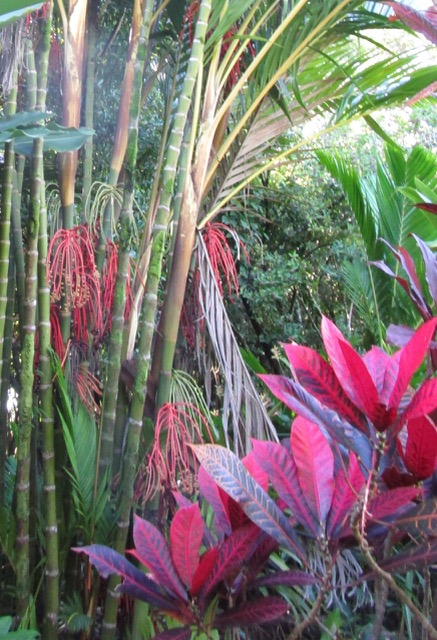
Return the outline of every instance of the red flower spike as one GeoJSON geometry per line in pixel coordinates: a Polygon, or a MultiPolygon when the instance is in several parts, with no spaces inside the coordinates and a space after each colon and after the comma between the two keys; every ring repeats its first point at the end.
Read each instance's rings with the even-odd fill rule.
{"type": "Polygon", "coordinates": [[[222,223],[212,223],[206,225],[203,233],[203,237],[217,284],[223,297],[223,280],[225,281],[230,301],[233,302],[232,291],[234,291],[237,297],[239,294],[239,286],[236,262],[230,248],[225,232],[230,233],[233,237],[236,243],[238,249],[242,249],[249,263],[249,258],[245,246],[231,228],[222,223]]]}
{"type": "Polygon", "coordinates": [[[139,471],[135,494],[136,499],[144,503],[156,494],[162,488],[177,490],[179,482],[188,484],[182,488],[189,493],[193,493],[193,467],[197,468],[196,460],[189,445],[204,443],[202,428],[206,431],[208,439],[212,442],[213,438],[205,418],[195,406],[184,403],[167,404],[159,410],[155,426],[155,435],[153,447],[139,471]]]}

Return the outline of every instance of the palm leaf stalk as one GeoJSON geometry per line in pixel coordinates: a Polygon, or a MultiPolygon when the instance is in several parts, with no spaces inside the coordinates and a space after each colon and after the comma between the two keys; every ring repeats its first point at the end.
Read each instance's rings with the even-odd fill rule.
{"type": "Polygon", "coordinates": [[[105,389],[102,409],[101,432],[101,445],[99,463],[99,477],[101,478],[110,470],[113,452],[113,445],[122,351],[124,322],[126,303],[126,287],[130,262],[130,254],[132,239],[132,229],[135,171],[138,152],[138,129],[141,104],[141,94],[145,64],[147,55],[153,5],[152,0],[145,0],[142,12],[142,25],[138,41],[130,108],[129,134],[126,151],[126,156],[124,166],[125,173],[123,203],[120,219],[120,225],[117,274],[112,315],[111,334],[108,355],[105,389]]]}
{"type": "MultiPolygon", "coordinates": [[[[130,110],[135,73],[135,68],[138,52],[139,39],[143,22],[143,14],[142,7],[144,3],[140,0],[134,0],[132,21],[128,51],[121,93],[112,153],[108,178],[108,185],[115,188],[117,186],[125,157],[129,134],[130,110]]],[[[96,262],[97,267],[100,271],[103,264],[107,238],[110,234],[110,230],[112,225],[111,220],[113,216],[113,199],[110,198],[105,208],[100,231],[96,262]]]]}
{"type": "MultiPolygon", "coordinates": [[[[96,4],[92,2],[88,10],[87,23],[87,48],[85,90],[84,126],[90,129],[94,127],[94,92],[97,46],[97,17],[96,4]]],[[[82,202],[86,203],[89,196],[92,184],[93,170],[93,153],[94,145],[92,136],[88,136],[83,149],[83,172],[82,195],[82,202]]]]}
{"type": "Polygon", "coordinates": [[[23,617],[29,604],[30,596],[30,577],[31,573],[29,557],[30,549],[29,528],[30,506],[29,502],[30,488],[31,447],[34,406],[33,397],[37,291],[37,267],[39,222],[41,202],[41,190],[43,186],[43,140],[39,138],[34,140],[32,157],[31,198],[26,250],[26,272],[25,287],[23,341],[21,355],[21,388],[18,407],[19,422],[17,436],[16,508],[17,524],[16,547],[16,574],[17,614],[23,617]]]}
{"type": "MultiPolygon", "coordinates": [[[[139,331],[140,335],[138,366],[135,378],[127,427],[127,436],[118,497],[118,517],[114,548],[121,553],[125,548],[133,495],[133,488],[137,469],[140,438],[142,429],[147,380],[154,327],[154,320],[157,304],[157,293],[160,280],[166,233],[171,216],[170,206],[172,199],[178,161],[186,123],[191,103],[191,98],[202,62],[204,46],[211,9],[211,0],[201,0],[195,28],[191,54],[180,97],[176,109],[173,125],[168,142],[166,163],[163,173],[162,190],[152,235],[152,249],[145,294],[142,306],[139,331]]],[[[115,633],[115,624],[117,605],[114,592],[119,578],[110,578],[105,606],[105,619],[103,625],[102,640],[113,640],[115,633]]]]}
{"type": "MultiPolygon", "coordinates": [[[[68,13],[65,9],[63,0],[58,0],[58,6],[60,10],[63,26],[65,44],[64,49],[63,102],[63,125],[67,127],[79,127],[82,98],[83,68],[86,20],[88,0],[69,0],[68,13]]],[[[70,230],[74,225],[74,213],[75,181],[77,169],[78,157],[77,151],[59,153],[59,159],[60,179],[59,183],[63,212],[63,227],[70,230]]],[[[64,339],[69,335],[69,315],[67,314],[64,323],[63,332],[65,332],[64,339]]]]}

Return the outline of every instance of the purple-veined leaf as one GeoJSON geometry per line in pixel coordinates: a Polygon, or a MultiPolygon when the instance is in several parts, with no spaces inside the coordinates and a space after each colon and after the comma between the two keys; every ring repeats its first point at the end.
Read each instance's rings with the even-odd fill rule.
{"type": "Polygon", "coordinates": [[[124,579],[125,591],[135,597],[163,610],[177,610],[179,604],[166,594],[160,586],[138,569],[123,556],[117,552],[103,545],[94,544],[85,547],[73,548],[72,550],[79,553],[84,553],[88,556],[91,563],[97,570],[102,577],[106,578],[111,575],[117,575],[124,579]]]}
{"type": "Polygon", "coordinates": [[[390,324],[388,328],[387,327],[386,338],[387,342],[398,347],[404,347],[412,337],[416,331],[410,327],[402,325],[396,325],[390,324]]]}
{"type": "Polygon", "coordinates": [[[363,355],[363,360],[369,373],[371,376],[379,395],[383,393],[384,385],[385,371],[390,359],[390,355],[385,352],[380,348],[374,345],[370,350],[363,355]]]}
{"type": "Polygon", "coordinates": [[[425,356],[436,329],[437,323],[437,318],[433,318],[420,326],[406,346],[392,356],[390,363],[386,369],[387,390],[390,391],[388,402],[388,408],[397,408],[415,371],[419,368],[425,356]],[[395,379],[394,383],[390,381],[395,379]],[[391,380],[387,379],[391,376],[391,380]]]}
{"type": "Polygon", "coordinates": [[[282,344],[290,363],[292,370],[298,381],[305,389],[319,400],[322,404],[338,413],[352,424],[357,426],[365,432],[366,425],[362,414],[345,393],[338,380],[331,365],[318,354],[315,350],[295,344],[282,344]]]}
{"type": "Polygon", "coordinates": [[[138,516],[135,516],[134,523],[133,535],[135,546],[135,557],[150,569],[156,580],[172,594],[183,600],[187,600],[187,594],[178,576],[174,566],[168,546],[163,536],[155,526],[138,516]]]}
{"type": "Polygon", "coordinates": [[[422,254],[425,267],[425,274],[428,285],[429,291],[436,305],[437,305],[437,259],[435,254],[423,240],[416,235],[412,234],[422,254]]]}
{"type": "Polygon", "coordinates": [[[197,596],[211,573],[216,563],[219,550],[219,546],[216,546],[204,552],[200,558],[199,564],[193,577],[191,591],[191,596],[197,596]]]}
{"type": "Polygon", "coordinates": [[[370,500],[368,506],[368,510],[369,518],[373,520],[383,520],[388,523],[394,520],[398,511],[405,507],[409,507],[412,501],[420,492],[419,487],[400,487],[383,492],[370,500]]]}
{"type": "Polygon", "coordinates": [[[239,627],[248,627],[277,620],[286,614],[288,610],[288,605],[285,601],[278,597],[272,596],[267,596],[243,603],[235,608],[222,613],[217,616],[215,620],[215,624],[218,628],[239,627]]]}
{"type": "Polygon", "coordinates": [[[322,333],[324,345],[335,373],[344,391],[355,405],[363,412],[370,417],[378,404],[378,394],[374,383],[362,359],[356,352],[334,324],[328,318],[322,317],[322,333]]]}
{"type": "Polygon", "coordinates": [[[423,480],[432,475],[436,468],[437,452],[437,429],[433,422],[426,416],[422,416],[417,418],[409,420],[407,424],[407,430],[408,434],[406,446],[403,455],[404,461],[408,471],[414,475],[419,480],[423,480]]]}
{"type": "Polygon", "coordinates": [[[437,378],[432,378],[434,379],[425,380],[415,393],[411,401],[392,426],[390,433],[390,437],[393,438],[400,432],[402,428],[408,421],[422,416],[431,414],[437,407],[437,378]]]}
{"type": "Polygon", "coordinates": [[[298,570],[287,570],[285,571],[277,571],[274,573],[267,574],[255,580],[255,581],[249,585],[254,588],[280,586],[299,586],[301,587],[316,584],[320,582],[320,578],[313,573],[308,573],[298,570]]]}
{"type": "Polygon", "coordinates": [[[192,580],[199,563],[199,555],[203,537],[204,525],[198,504],[194,504],[178,510],[173,518],[170,529],[171,554],[173,562],[178,574],[185,586],[191,590],[192,580]]]}
{"type": "Polygon", "coordinates": [[[431,498],[422,503],[415,505],[405,513],[395,520],[394,525],[397,529],[408,532],[412,536],[428,536],[437,537],[437,498],[431,498]]]}
{"type": "MultiPolygon", "coordinates": [[[[378,564],[385,571],[393,573],[400,573],[412,570],[421,570],[423,567],[428,566],[437,562],[437,540],[431,540],[416,546],[411,547],[409,550],[389,558],[380,560],[378,564]]],[[[360,579],[369,580],[377,577],[375,573],[364,573],[360,579]]]]}
{"type": "Polygon", "coordinates": [[[390,5],[393,9],[397,18],[411,29],[422,34],[428,39],[435,44],[437,44],[437,13],[435,8],[433,7],[425,11],[419,11],[410,6],[387,0],[383,0],[385,4],[390,5]]]}
{"type": "Polygon", "coordinates": [[[201,592],[201,600],[205,599],[216,585],[221,581],[234,576],[250,558],[256,547],[260,533],[257,526],[250,522],[248,524],[236,530],[220,545],[216,561],[203,585],[201,592]]]}
{"type": "Polygon", "coordinates": [[[220,537],[221,540],[224,535],[230,535],[232,528],[227,508],[223,502],[221,493],[217,484],[211,476],[207,473],[203,467],[200,467],[198,471],[198,478],[199,488],[202,495],[213,508],[215,528],[217,533],[220,537]]]}
{"type": "Polygon", "coordinates": [[[307,503],[323,529],[331,506],[334,489],[334,457],[329,443],[317,425],[299,416],[293,422],[290,439],[293,456],[298,470],[298,478],[307,503]]]}
{"type": "Polygon", "coordinates": [[[322,405],[318,400],[310,394],[299,384],[283,376],[269,375],[261,375],[260,377],[278,398],[298,414],[317,424],[330,442],[341,445],[343,454],[348,459],[349,451],[354,451],[366,469],[371,469],[373,447],[366,435],[342,418],[335,412],[322,405]]]}
{"type": "Polygon", "coordinates": [[[305,552],[295,532],[284,515],[270,497],[255,481],[235,454],[221,446],[215,445],[197,445],[193,448],[200,462],[206,470],[226,493],[238,502],[250,520],[271,536],[280,544],[292,550],[301,558],[305,559],[305,552]]]}
{"type": "Polygon", "coordinates": [[[281,444],[268,441],[259,441],[252,438],[252,444],[254,453],[259,463],[268,475],[273,486],[279,496],[286,504],[290,509],[292,514],[300,524],[312,531],[315,536],[320,535],[320,524],[308,506],[306,499],[299,482],[297,467],[294,459],[290,452],[281,444]]]}
{"type": "MultiPolygon", "coordinates": [[[[396,280],[405,291],[416,307],[424,320],[430,317],[431,313],[429,306],[423,296],[421,289],[416,288],[413,281],[410,278],[410,285],[403,277],[396,275],[382,260],[368,263],[378,268],[389,276],[396,280]]],[[[399,259],[400,254],[386,242],[384,241],[394,254],[399,259]]]]}
{"type": "Polygon", "coordinates": [[[192,633],[190,628],[182,628],[170,629],[159,633],[154,636],[154,640],[188,640],[192,637],[192,633]]]}
{"type": "Polygon", "coordinates": [[[327,524],[327,537],[333,540],[337,539],[340,535],[344,525],[349,520],[351,508],[354,504],[365,481],[365,478],[361,471],[359,464],[355,455],[351,452],[349,466],[347,472],[342,468],[337,475],[335,481],[335,489],[333,497],[331,509],[329,513],[327,524]]]}

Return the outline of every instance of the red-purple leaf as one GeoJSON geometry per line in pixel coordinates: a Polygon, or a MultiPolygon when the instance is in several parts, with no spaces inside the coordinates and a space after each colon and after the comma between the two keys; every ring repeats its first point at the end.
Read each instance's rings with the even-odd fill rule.
{"type": "Polygon", "coordinates": [[[324,405],[336,411],[351,423],[365,431],[365,422],[362,414],[346,395],[337,378],[331,365],[312,349],[295,344],[284,344],[283,347],[290,362],[293,373],[301,385],[324,405]]]}
{"type": "Polygon", "coordinates": [[[420,493],[420,489],[417,487],[399,487],[379,494],[376,497],[369,501],[368,508],[369,517],[375,521],[377,520],[392,521],[399,509],[408,506],[415,497],[420,493]]]}
{"type": "Polygon", "coordinates": [[[385,370],[390,360],[390,356],[380,348],[374,345],[370,350],[363,355],[363,360],[368,371],[371,376],[377,390],[379,396],[382,394],[384,387],[385,370]]]}
{"type": "Polygon", "coordinates": [[[216,546],[203,553],[200,559],[199,564],[192,580],[191,595],[196,596],[198,595],[216,564],[219,550],[219,546],[216,546]]]}
{"type": "Polygon", "coordinates": [[[173,518],[170,529],[171,555],[178,574],[185,586],[191,590],[192,580],[199,563],[199,554],[203,536],[204,525],[198,504],[194,504],[178,510],[173,518]]]}
{"type": "Polygon", "coordinates": [[[254,588],[280,586],[306,586],[316,584],[320,582],[320,578],[313,574],[298,570],[289,570],[285,571],[280,571],[262,576],[249,585],[254,588]]]}
{"type": "Polygon", "coordinates": [[[415,204],[416,207],[421,209],[432,213],[437,214],[437,204],[433,203],[419,203],[415,204]]]}
{"type": "Polygon", "coordinates": [[[425,11],[417,11],[410,6],[387,0],[383,0],[384,2],[392,7],[398,19],[399,19],[411,29],[424,35],[428,39],[435,44],[437,44],[436,10],[432,7],[425,11]]]}
{"type": "Polygon", "coordinates": [[[307,503],[319,523],[323,528],[331,506],[334,489],[334,457],[330,445],[320,430],[318,426],[302,417],[297,417],[293,422],[290,441],[293,455],[298,471],[299,482],[307,503]]]}
{"type": "Polygon", "coordinates": [[[426,416],[422,416],[408,421],[407,426],[408,437],[403,458],[408,471],[413,474],[419,480],[423,480],[432,475],[436,468],[437,450],[437,429],[433,422],[426,416]]]}
{"type": "Polygon", "coordinates": [[[327,525],[327,535],[330,539],[334,540],[339,537],[344,525],[350,516],[350,510],[357,500],[360,490],[365,482],[365,478],[361,471],[359,464],[355,455],[351,452],[350,457],[349,468],[346,474],[343,468],[337,475],[335,481],[335,489],[331,509],[329,513],[327,525]]]}
{"type": "Polygon", "coordinates": [[[214,513],[214,522],[217,533],[221,538],[224,535],[230,535],[232,528],[227,505],[229,496],[221,491],[217,484],[209,474],[205,470],[201,465],[198,471],[198,478],[199,488],[202,495],[209,503],[213,509],[214,513]],[[226,504],[223,500],[223,495],[226,496],[226,504]]]}
{"type": "Polygon", "coordinates": [[[406,531],[413,536],[428,536],[437,537],[437,498],[433,498],[412,507],[408,512],[397,518],[394,524],[400,530],[406,531]]]}
{"type": "Polygon", "coordinates": [[[187,594],[176,572],[167,543],[161,533],[155,526],[139,517],[135,515],[133,535],[136,551],[135,555],[145,566],[149,568],[157,581],[171,593],[183,600],[187,600],[187,594]]]}
{"type": "Polygon", "coordinates": [[[202,587],[201,595],[201,599],[204,600],[215,586],[221,581],[232,576],[240,571],[245,562],[247,562],[255,550],[258,538],[260,533],[258,527],[252,523],[249,524],[234,531],[221,545],[218,552],[217,559],[202,587]]]}
{"type": "Polygon", "coordinates": [[[264,491],[268,492],[268,475],[263,469],[258,462],[255,457],[253,451],[252,451],[242,459],[243,463],[248,470],[251,475],[262,488],[264,491]]]}
{"type": "Polygon", "coordinates": [[[398,433],[399,433],[407,421],[426,415],[430,415],[437,407],[437,378],[435,378],[424,381],[414,395],[413,398],[404,411],[393,425],[391,434],[393,438],[398,433]]]}
{"type": "Polygon", "coordinates": [[[300,524],[312,531],[315,536],[319,535],[320,531],[320,526],[316,518],[309,509],[303,492],[299,482],[297,468],[295,461],[291,454],[281,444],[265,441],[259,441],[252,439],[254,453],[259,463],[268,475],[274,488],[280,497],[290,509],[292,514],[300,524]]]}
{"type": "Polygon", "coordinates": [[[398,347],[404,347],[412,337],[416,331],[410,327],[402,325],[395,325],[391,324],[387,329],[386,336],[387,342],[398,347]]]}
{"type": "Polygon", "coordinates": [[[407,345],[393,356],[387,369],[386,378],[387,380],[391,374],[391,379],[396,378],[394,383],[387,384],[387,390],[388,408],[397,408],[402,398],[413,375],[422,362],[428,349],[430,343],[436,330],[437,322],[437,318],[433,318],[421,326],[415,333],[407,345]]]}
{"type": "Polygon", "coordinates": [[[268,495],[255,481],[235,454],[221,446],[213,445],[197,445],[193,448],[201,464],[225,492],[239,503],[246,515],[265,532],[273,537],[278,543],[295,551],[299,557],[305,558],[305,553],[297,535],[282,512],[268,495]]]}
{"type": "Polygon", "coordinates": [[[280,618],[286,614],[288,610],[288,604],[280,598],[272,596],[267,596],[259,599],[243,603],[234,609],[231,609],[218,615],[215,620],[215,624],[218,628],[235,627],[248,627],[274,621],[280,618]]]}
{"type": "Polygon", "coordinates": [[[324,316],[322,322],[322,333],[324,345],[332,366],[339,381],[345,392],[353,403],[362,411],[367,415],[371,417],[378,404],[378,394],[374,383],[362,359],[355,351],[332,322],[324,316]]]}
{"type": "Polygon", "coordinates": [[[372,464],[372,446],[367,436],[345,420],[337,413],[322,405],[319,400],[306,391],[301,385],[283,376],[269,375],[261,375],[260,377],[278,398],[298,414],[319,426],[325,436],[333,442],[342,446],[344,452],[353,451],[360,459],[365,468],[370,469],[372,464]]]}
{"type": "MultiPolygon", "coordinates": [[[[419,570],[426,566],[433,564],[437,562],[437,541],[433,540],[414,547],[406,552],[398,554],[393,557],[385,559],[379,561],[379,566],[386,571],[394,573],[405,572],[411,570],[419,570]]],[[[363,574],[362,578],[366,580],[377,577],[373,572],[369,574],[363,574]]]]}
{"type": "MultiPolygon", "coordinates": [[[[425,272],[428,285],[429,291],[436,305],[437,303],[437,259],[435,254],[424,241],[416,235],[412,234],[422,253],[425,266],[425,272]]],[[[437,212],[437,205],[435,205],[437,212]]]]}
{"type": "Polygon", "coordinates": [[[171,598],[167,596],[160,586],[138,569],[123,556],[115,551],[102,545],[96,544],[78,548],[73,548],[72,550],[79,553],[85,553],[89,558],[91,563],[97,570],[102,577],[106,578],[111,575],[117,575],[124,579],[124,591],[141,600],[149,603],[154,606],[163,610],[177,610],[180,605],[171,598]]]}

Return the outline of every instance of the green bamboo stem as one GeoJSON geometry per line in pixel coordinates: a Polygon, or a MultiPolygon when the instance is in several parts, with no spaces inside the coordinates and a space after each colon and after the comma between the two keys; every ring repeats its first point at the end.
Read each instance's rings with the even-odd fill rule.
{"type": "Polygon", "coordinates": [[[31,441],[33,418],[33,400],[36,308],[37,298],[37,267],[39,223],[43,168],[43,139],[34,139],[32,159],[31,203],[29,218],[27,241],[24,313],[23,341],[21,357],[21,390],[19,400],[19,421],[17,433],[16,513],[17,530],[15,550],[16,554],[16,577],[17,611],[19,616],[24,616],[30,600],[30,574],[29,553],[30,549],[29,530],[30,505],[29,501],[30,487],[31,441]]]}
{"type": "MultiPolygon", "coordinates": [[[[44,639],[55,640],[58,636],[59,581],[58,531],[55,467],[54,424],[52,373],[50,355],[51,339],[50,316],[50,290],[47,283],[46,270],[48,247],[48,223],[44,181],[41,175],[41,190],[40,219],[38,239],[38,298],[39,368],[40,375],[39,394],[39,402],[42,443],[43,493],[46,558],[44,590],[44,639]]],[[[52,20],[52,3],[47,10],[46,19],[41,25],[41,39],[39,44],[37,62],[38,73],[37,78],[37,110],[45,111],[46,105],[48,65],[50,46],[50,35],[52,20]]]]}
{"type": "Polygon", "coordinates": [[[6,315],[7,303],[8,299],[7,295],[10,253],[10,233],[12,201],[14,166],[14,158],[15,158],[13,141],[5,143],[4,169],[3,180],[2,203],[0,215],[0,363],[1,371],[3,368],[3,355],[6,315]]]}
{"type": "Polygon", "coordinates": [[[16,161],[16,169],[14,173],[13,184],[13,190],[11,218],[11,235],[14,241],[12,247],[16,271],[16,290],[19,327],[21,328],[24,324],[24,294],[25,272],[25,264],[23,243],[21,211],[22,189],[23,179],[25,164],[25,157],[19,154],[16,161]]]}
{"type": "Polygon", "coordinates": [[[27,107],[30,112],[36,109],[37,95],[37,76],[35,64],[35,58],[33,44],[30,39],[26,39],[26,53],[25,57],[26,67],[26,79],[27,107]]]}

